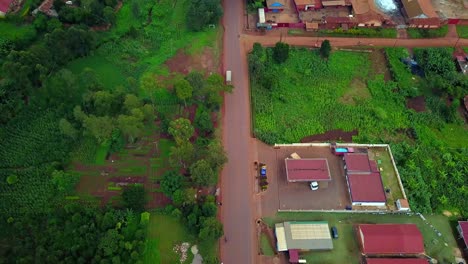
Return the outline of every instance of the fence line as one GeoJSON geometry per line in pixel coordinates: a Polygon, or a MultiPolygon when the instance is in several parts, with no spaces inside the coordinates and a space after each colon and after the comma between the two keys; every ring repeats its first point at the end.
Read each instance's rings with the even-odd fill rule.
{"type": "Polygon", "coordinates": [[[406,193],[402,183],[400,175],[395,163],[392,152],[389,144],[387,147],[387,151],[388,150],[390,156],[393,167],[397,176],[398,182],[403,195],[404,199],[407,199],[406,193]]]}

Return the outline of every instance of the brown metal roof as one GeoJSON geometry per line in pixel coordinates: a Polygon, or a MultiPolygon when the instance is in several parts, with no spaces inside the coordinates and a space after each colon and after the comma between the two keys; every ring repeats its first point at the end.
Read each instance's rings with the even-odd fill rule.
{"type": "Polygon", "coordinates": [[[313,5],[315,4],[315,0],[294,0],[296,5],[313,5]]]}
{"type": "Polygon", "coordinates": [[[380,173],[371,173],[369,174],[347,174],[348,181],[351,197],[352,202],[386,202],[386,198],[381,178],[380,173]]]}
{"type": "Polygon", "coordinates": [[[402,0],[403,5],[406,12],[409,18],[423,18],[438,17],[430,1],[431,0],[402,0]]]}
{"type": "Polygon", "coordinates": [[[347,153],[344,155],[344,159],[345,163],[348,173],[359,172],[365,172],[370,173],[371,169],[369,159],[367,154],[365,153],[347,153]]]}
{"type": "Polygon", "coordinates": [[[285,159],[286,169],[287,178],[289,182],[312,181],[331,181],[331,177],[328,163],[327,159],[320,158],[316,159],[289,159],[285,159]]]}

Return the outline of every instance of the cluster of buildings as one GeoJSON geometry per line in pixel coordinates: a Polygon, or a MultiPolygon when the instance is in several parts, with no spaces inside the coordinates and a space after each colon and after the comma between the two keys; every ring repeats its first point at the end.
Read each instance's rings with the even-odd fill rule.
{"type": "MultiPolygon", "coordinates": [[[[285,27],[300,28],[304,28],[309,31],[313,31],[321,29],[335,29],[340,28],[344,30],[357,27],[395,27],[399,25],[403,25],[416,28],[437,28],[447,22],[447,18],[441,16],[434,8],[430,0],[396,0],[395,4],[396,12],[403,15],[402,19],[397,19],[387,12],[382,11],[376,4],[375,0],[266,0],[266,7],[259,10],[259,23],[256,25],[261,28],[285,27]]],[[[460,23],[459,19],[455,22],[460,23]]],[[[468,24],[468,18],[465,22],[468,24]]]]}
{"type": "MultiPolygon", "coordinates": [[[[427,258],[425,258],[424,239],[416,224],[358,224],[354,226],[356,239],[358,242],[362,258],[362,263],[367,264],[429,264],[427,258]]],[[[278,252],[288,252],[290,263],[306,263],[298,257],[300,252],[315,251],[333,250],[333,243],[328,222],[320,221],[310,221],[306,222],[289,222],[277,223],[275,226],[276,243],[278,252]]]]}

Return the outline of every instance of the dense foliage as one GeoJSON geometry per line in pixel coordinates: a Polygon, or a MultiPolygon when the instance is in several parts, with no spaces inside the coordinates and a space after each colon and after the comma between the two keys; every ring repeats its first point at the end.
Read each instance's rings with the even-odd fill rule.
{"type": "Polygon", "coordinates": [[[140,216],[130,211],[117,211],[110,209],[103,210],[78,204],[67,204],[62,208],[58,208],[47,214],[43,213],[15,218],[10,218],[6,221],[1,222],[2,236],[10,242],[0,244],[0,252],[5,263],[137,263],[145,248],[146,227],[144,223],[140,223],[140,216]]]}
{"type": "Polygon", "coordinates": [[[392,143],[397,163],[413,209],[422,212],[440,211],[445,209],[458,211],[467,216],[466,192],[467,178],[462,176],[467,174],[466,138],[465,126],[457,111],[458,99],[449,104],[443,95],[454,96],[460,94],[457,89],[466,89],[466,77],[456,72],[450,55],[445,51],[437,49],[424,49],[415,51],[417,60],[428,78],[421,78],[412,74],[410,70],[400,59],[409,57],[402,49],[385,49],[394,81],[385,81],[382,75],[374,75],[370,70],[369,56],[367,54],[347,52],[335,52],[331,54],[328,64],[320,58],[319,52],[302,49],[292,49],[289,58],[281,66],[272,62],[272,52],[271,48],[263,49],[260,45],[255,45],[249,57],[249,68],[252,87],[252,97],[254,116],[254,131],[256,136],[267,143],[298,142],[304,137],[336,129],[347,131],[358,130],[358,135],[353,137],[353,141],[365,143],[392,143]],[[453,76],[450,81],[457,82],[454,89],[445,89],[439,94],[432,94],[430,83],[435,76],[453,76]],[[420,96],[425,92],[426,112],[416,112],[406,107],[406,96],[420,96]],[[342,100],[352,90],[355,95],[351,102],[342,100]],[[456,141],[450,138],[456,135],[460,135],[456,141]]]}
{"type": "Polygon", "coordinates": [[[188,28],[194,31],[199,31],[211,24],[216,25],[221,17],[223,12],[220,0],[191,0],[189,3],[187,18],[187,24],[188,28]]]}

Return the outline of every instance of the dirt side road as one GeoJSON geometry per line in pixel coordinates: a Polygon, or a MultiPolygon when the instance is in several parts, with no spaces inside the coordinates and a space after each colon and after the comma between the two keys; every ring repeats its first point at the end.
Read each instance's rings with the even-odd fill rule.
{"type": "Polygon", "coordinates": [[[243,34],[241,37],[245,45],[249,50],[253,45],[253,43],[258,42],[267,46],[272,46],[281,40],[291,45],[313,47],[316,45],[320,46],[321,40],[328,39],[331,43],[332,47],[361,46],[404,47],[441,47],[468,46],[468,39],[461,39],[452,37],[429,39],[396,39],[374,38],[348,38],[326,37],[311,37],[291,36],[287,34],[287,31],[281,30],[269,32],[264,35],[252,34],[243,34]]]}
{"type": "Polygon", "coordinates": [[[248,73],[245,51],[241,45],[239,35],[243,29],[243,0],[224,0],[224,14],[223,23],[225,27],[224,38],[224,70],[232,70],[232,82],[235,88],[232,94],[226,94],[224,106],[223,125],[223,142],[229,160],[222,173],[221,186],[221,193],[222,201],[221,216],[224,226],[226,240],[220,238],[221,260],[223,264],[246,264],[257,263],[257,247],[256,231],[254,224],[257,212],[253,191],[254,169],[253,164],[255,147],[255,143],[250,134],[250,113],[248,73]]]}

